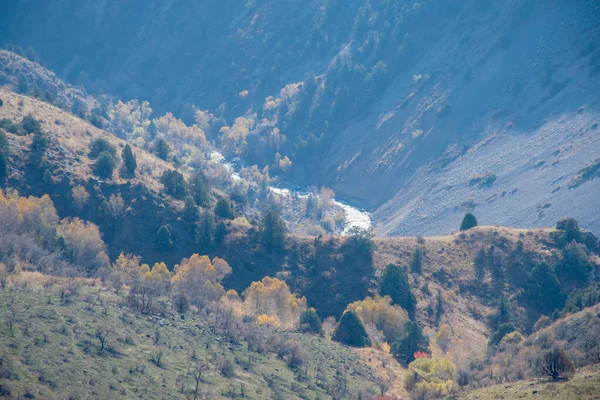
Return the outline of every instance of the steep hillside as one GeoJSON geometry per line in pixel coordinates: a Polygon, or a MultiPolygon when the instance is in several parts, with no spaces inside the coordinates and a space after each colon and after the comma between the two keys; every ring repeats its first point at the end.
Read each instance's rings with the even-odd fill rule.
{"type": "Polygon", "coordinates": [[[466,209],[474,209],[486,223],[523,227],[544,227],[565,214],[578,218],[586,229],[600,231],[594,199],[598,194],[593,172],[580,181],[575,176],[593,168],[598,152],[598,90],[600,86],[600,10],[594,2],[553,0],[543,6],[532,1],[374,1],[282,2],[277,1],[226,1],[126,4],[117,1],[39,4],[13,2],[4,8],[1,40],[21,45],[32,59],[37,55],[26,47],[33,45],[41,60],[70,82],[82,83],[91,89],[150,101],[158,111],[173,110],[190,122],[195,106],[215,112],[209,134],[232,155],[239,155],[251,164],[270,165],[277,153],[290,157],[294,166],[284,179],[300,184],[332,187],[338,195],[374,211],[378,234],[447,234],[466,209]],[[232,145],[228,131],[243,135],[232,145]]]}

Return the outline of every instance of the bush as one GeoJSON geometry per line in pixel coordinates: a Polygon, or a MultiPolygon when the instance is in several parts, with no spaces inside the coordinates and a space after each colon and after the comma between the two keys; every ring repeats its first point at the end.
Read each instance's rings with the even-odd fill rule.
{"type": "Polygon", "coordinates": [[[112,178],[113,172],[116,166],[116,162],[113,156],[108,152],[104,151],[100,153],[94,164],[94,170],[95,174],[102,178],[108,179],[112,178]]]}
{"type": "Polygon", "coordinates": [[[347,309],[342,316],[338,327],[332,339],[349,346],[356,347],[367,347],[371,345],[370,340],[362,323],[355,312],[347,309]]]}
{"type": "Polygon", "coordinates": [[[94,159],[98,158],[103,152],[107,152],[111,155],[113,159],[116,159],[116,150],[114,146],[109,142],[106,139],[98,138],[91,142],[90,147],[89,158],[94,159]]]}
{"type": "Polygon", "coordinates": [[[473,214],[469,212],[470,213],[466,213],[464,217],[460,226],[460,231],[464,231],[472,228],[478,226],[478,222],[473,214]]]}
{"type": "Polygon", "coordinates": [[[413,398],[422,399],[442,398],[448,396],[454,388],[454,383],[453,379],[455,370],[454,364],[449,360],[445,358],[438,359],[432,358],[419,358],[409,364],[404,379],[406,389],[412,392],[413,398]]]}
{"type": "Polygon", "coordinates": [[[36,133],[41,132],[41,123],[31,115],[28,115],[22,118],[21,126],[26,133],[36,133]]]}

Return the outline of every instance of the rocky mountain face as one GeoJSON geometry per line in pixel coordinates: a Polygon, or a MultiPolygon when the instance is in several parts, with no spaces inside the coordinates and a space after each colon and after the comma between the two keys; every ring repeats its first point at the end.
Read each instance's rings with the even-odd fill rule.
{"type": "Polygon", "coordinates": [[[251,163],[270,165],[277,152],[291,158],[294,168],[284,179],[303,185],[323,185],[333,188],[337,195],[372,210],[378,235],[437,234],[455,230],[465,209],[475,212],[481,223],[514,226],[548,226],[565,214],[577,218],[585,229],[600,232],[597,177],[599,173],[600,5],[589,1],[551,1],[540,4],[533,1],[348,1],[304,2],[292,0],[145,2],[72,2],[64,1],[41,4],[17,2],[7,5],[0,19],[0,42],[34,47],[42,62],[72,83],[81,83],[92,91],[150,100],[155,110],[172,110],[191,120],[195,106],[215,113],[209,134],[218,144],[223,141],[221,126],[234,125],[235,117],[245,117],[243,144],[231,151],[251,163]],[[273,143],[272,137],[285,137],[273,143]]]}

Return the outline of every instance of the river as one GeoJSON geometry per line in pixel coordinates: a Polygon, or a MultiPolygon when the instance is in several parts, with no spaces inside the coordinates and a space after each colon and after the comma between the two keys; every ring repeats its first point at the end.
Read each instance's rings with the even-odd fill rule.
{"type": "MultiPolygon", "coordinates": [[[[372,226],[370,215],[367,211],[347,203],[334,198],[333,201],[334,206],[340,208],[344,213],[345,217],[344,228],[342,232],[342,236],[347,235],[353,227],[368,230],[372,226]]],[[[297,196],[301,198],[310,196],[310,192],[301,188],[296,188],[291,186],[287,187],[279,187],[271,184],[268,189],[275,194],[288,197],[297,196]]],[[[242,180],[240,172],[234,163],[229,162],[219,151],[213,151],[210,159],[226,167],[230,172],[233,181],[242,180]]]]}

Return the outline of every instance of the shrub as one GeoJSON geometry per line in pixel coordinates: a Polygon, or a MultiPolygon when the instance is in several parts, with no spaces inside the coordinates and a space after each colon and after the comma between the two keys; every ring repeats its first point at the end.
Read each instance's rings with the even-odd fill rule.
{"type": "Polygon", "coordinates": [[[26,115],[28,116],[23,117],[21,124],[21,125],[23,129],[26,133],[41,133],[41,123],[31,115],[26,115]]]}
{"type": "Polygon", "coordinates": [[[99,177],[108,179],[112,178],[113,172],[116,166],[116,162],[113,156],[109,152],[105,152],[100,153],[95,162],[94,167],[94,171],[99,177]]]}
{"type": "Polygon", "coordinates": [[[223,376],[227,378],[231,378],[235,377],[235,365],[230,359],[226,358],[220,361],[218,365],[218,368],[220,372],[223,376]]]}
{"type": "Polygon", "coordinates": [[[88,155],[91,159],[95,159],[99,157],[101,153],[105,152],[109,153],[114,160],[116,157],[116,150],[114,146],[110,142],[105,139],[97,138],[91,142],[90,147],[90,151],[88,155]]]}
{"type": "Polygon", "coordinates": [[[466,213],[464,217],[460,226],[460,231],[464,231],[472,228],[477,226],[478,224],[477,220],[473,214],[469,212],[470,213],[466,213]]]}
{"type": "Polygon", "coordinates": [[[405,387],[413,394],[413,398],[420,399],[444,398],[449,395],[454,389],[454,383],[453,378],[455,370],[455,366],[449,359],[443,358],[438,359],[432,358],[418,358],[409,364],[404,377],[405,387]]]}
{"type": "Polygon", "coordinates": [[[367,347],[371,345],[370,340],[362,323],[356,313],[351,310],[346,310],[342,316],[337,329],[332,339],[349,346],[356,347],[367,347]]]}

